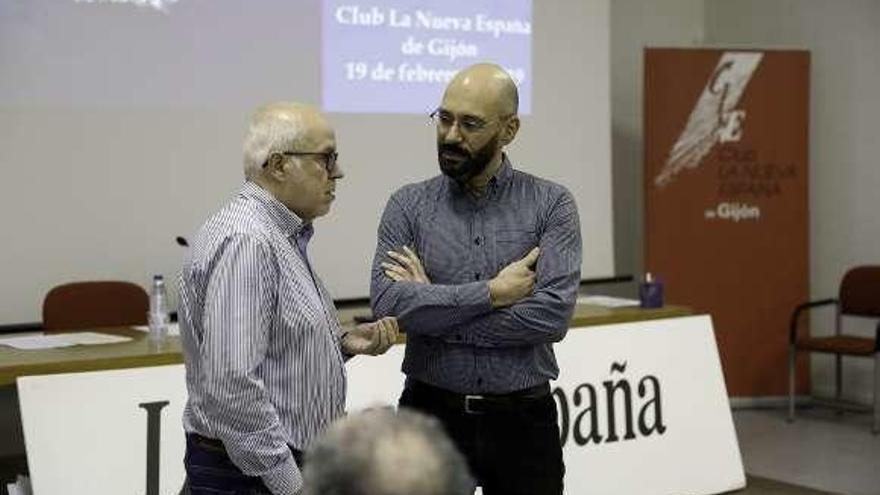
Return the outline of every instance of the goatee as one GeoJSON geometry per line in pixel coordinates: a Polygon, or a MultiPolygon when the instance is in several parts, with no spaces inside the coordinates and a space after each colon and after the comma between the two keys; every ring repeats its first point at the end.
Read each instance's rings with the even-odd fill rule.
{"type": "Polygon", "coordinates": [[[487,144],[471,153],[457,145],[438,143],[438,159],[442,173],[464,186],[474,177],[485,171],[495,154],[499,136],[494,136],[487,144]]]}

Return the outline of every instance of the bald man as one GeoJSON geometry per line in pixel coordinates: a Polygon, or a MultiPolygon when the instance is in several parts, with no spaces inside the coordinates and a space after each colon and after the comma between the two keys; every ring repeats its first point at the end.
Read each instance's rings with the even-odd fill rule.
{"type": "Polygon", "coordinates": [[[468,460],[471,470],[486,494],[561,494],[564,471],[555,404],[550,394],[549,381],[559,376],[552,345],[564,338],[576,299],[581,263],[581,243],[578,215],[573,197],[564,187],[515,169],[503,149],[513,141],[520,127],[517,90],[509,75],[497,65],[478,64],[461,71],[448,85],[439,108],[431,115],[436,123],[438,155],[441,175],[400,189],[388,200],[378,232],[378,241],[372,269],[371,300],[374,313],[379,317],[396,316],[408,336],[403,369],[408,379],[399,403],[437,416],[468,460]]]}
{"type": "Polygon", "coordinates": [[[260,108],[253,116],[244,142],[244,171],[247,181],[223,208],[208,219],[194,238],[180,274],[180,320],[188,394],[183,420],[186,437],[185,465],[191,494],[227,493],[292,495],[301,491],[302,452],[343,410],[345,402],[345,358],[358,354],[380,355],[394,343],[398,325],[392,317],[346,331],[341,330],[330,296],[310,264],[307,249],[315,219],[328,213],[334,199],[336,181],[344,176],[338,164],[334,131],[317,109],[297,103],[275,103],[260,108]]]}

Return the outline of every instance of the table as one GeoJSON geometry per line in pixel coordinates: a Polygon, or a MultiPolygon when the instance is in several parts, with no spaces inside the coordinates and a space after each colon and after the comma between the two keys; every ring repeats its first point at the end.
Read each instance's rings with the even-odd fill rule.
{"type": "MultiPolygon", "coordinates": [[[[161,348],[156,348],[149,343],[146,333],[132,328],[101,328],[93,331],[115,335],[131,337],[132,341],[122,343],[72,347],[44,350],[19,350],[0,345],[0,387],[14,384],[17,377],[22,376],[129,368],[183,363],[180,337],[170,336],[161,348]]],[[[692,310],[683,306],[669,306],[653,309],[644,309],[636,307],[610,308],[591,305],[577,305],[570,326],[577,327],[650,320],[690,315],[692,310]]],[[[339,318],[343,325],[353,325],[354,315],[368,314],[370,309],[365,306],[339,309],[339,318]]],[[[404,343],[406,336],[402,335],[397,343],[404,343]]]]}
{"type": "Polygon", "coordinates": [[[169,336],[159,349],[152,346],[147,338],[147,333],[133,328],[101,328],[92,331],[131,338],[134,340],[116,344],[82,345],[55,349],[35,350],[24,350],[14,349],[7,346],[0,346],[0,386],[13,385],[18,377],[23,376],[90,371],[178,364],[183,362],[181,344],[178,336],[169,336]]]}
{"type": "MultiPolygon", "coordinates": [[[[559,409],[568,493],[579,493],[584,486],[601,495],[626,492],[636,495],[713,494],[742,488],[745,481],[710,318],[706,315],[691,316],[688,308],[677,306],[653,309],[578,306],[571,321],[571,332],[555,348],[562,375],[552,383],[553,395],[559,409]],[[640,476],[634,477],[620,465],[639,464],[640,476]]],[[[182,481],[183,436],[179,426],[186,397],[179,337],[172,336],[160,350],[151,346],[146,333],[127,327],[100,331],[134,338],[126,343],[45,351],[0,350],[0,375],[6,380],[19,375],[18,391],[28,444],[28,463],[34,482],[51,493],[76,485],[78,491],[103,494],[131,492],[141,481],[149,447],[144,442],[148,422],[145,405],[161,407],[159,452],[162,493],[176,491],[182,481]],[[113,464],[114,468],[92,478],[76,479],[88,466],[113,464]],[[131,450],[132,456],[119,457],[121,450],[131,450]],[[64,422],[57,421],[63,409],[64,422]],[[99,431],[101,442],[94,442],[99,431]]],[[[355,359],[348,362],[349,384],[347,410],[354,411],[377,404],[394,404],[404,383],[400,368],[405,346],[399,344],[377,359],[355,359]]],[[[343,325],[353,324],[354,316],[367,312],[363,306],[339,311],[343,325]]]]}

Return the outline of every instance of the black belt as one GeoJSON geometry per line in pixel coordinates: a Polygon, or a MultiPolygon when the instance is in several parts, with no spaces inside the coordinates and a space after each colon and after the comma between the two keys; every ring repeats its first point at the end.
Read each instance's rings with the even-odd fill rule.
{"type": "Polygon", "coordinates": [[[225,447],[222,441],[215,439],[207,437],[194,433],[188,433],[188,437],[189,435],[193,441],[203,447],[216,451],[221,451],[225,452],[225,447]]]}
{"type": "MultiPolygon", "coordinates": [[[[224,453],[228,457],[225,447],[222,441],[217,439],[207,437],[194,433],[186,433],[194,443],[207,450],[224,453]]],[[[297,465],[301,467],[303,466],[304,457],[303,452],[292,447],[288,446],[292,454],[297,465]]]]}
{"type": "Polygon", "coordinates": [[[448,409],[460,411],[470,414],[483,414],[495,412],[512,412],[526,403],[550,396],[550,386],[547,382],[531,387],[503,394],[460,394],[415,380],[409,379],[406,388],[427,400],[448,409]]]}

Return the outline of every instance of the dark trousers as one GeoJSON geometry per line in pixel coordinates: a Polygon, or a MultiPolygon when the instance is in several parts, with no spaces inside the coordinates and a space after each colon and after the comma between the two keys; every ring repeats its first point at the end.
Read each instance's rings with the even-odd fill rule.
{"type": "MultiPolygon", "coordinates": [[[[272,495],[259,477],[247,476],[230,460],[221,442],[192,434],[186,434],[186,450],[184,460],[187,477],[186,486],[183,492],[195,495],[272,495]]],[[[291,449],[298,466],[302,466],[302,456],[300,452],[291,449]]]]}
{"type": "Polygon", "coordinates": [[[418,410],[434,416],[442,422],[448,434],[467,460],[472,473],[485,495],[562,495],[564,467],[555,403],[551,395],[505,400],[503,404],[484,407],[476,402],[460,407],[445,392],[441,398],[431,387],[408,384],[399,401],[399,406],[418,410]]]}

